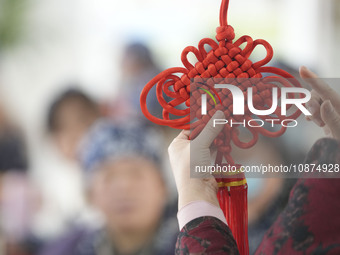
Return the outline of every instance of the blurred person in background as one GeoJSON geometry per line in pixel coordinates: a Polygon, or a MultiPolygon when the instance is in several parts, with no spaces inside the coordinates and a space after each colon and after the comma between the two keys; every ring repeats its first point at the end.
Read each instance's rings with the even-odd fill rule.
{"type": "Polygon", "coordinates": [[[86,134],[92,125],[100,115],[100,111],[97,102],[75,84],[71,83],[67,88],[58,93],[47,108],[46,118],[45,122],[49,137],[46,144],[48,151],[44,154],[46,163],[40,167],[40,173],[36,173],[35,177],[40,185],[44,195],[42,208],[39,213],[37,227],[41,236],[49,242],[68,231],[70,227],[81,224],[86,225],[92,225],[92,221],[97,221],[96,215],[87,205],[83,193],[83,184],[82,173],[77,153],[80,142],[86,134]]]}
{"type": "MultiPolygon", "coordinates": [[[[143,119],[145,118],[140,109],[140,95],[142,90],[149,81],[160,72],[160,69],[156,63],[153,55],[150,49],[145,44],[138,42],[133,42],[125,47],[121,62],[121,75],[119,84],[119,93],[115,99],[106,106],[108,115],[117,120],[124,119],[128,117],[137,117],[143,119]]],[[[155,88],[152,88],[148,100],[147,104],[149,111],[157,116],[161,115],[161,108],[157,100],[155,88]]]]}
{"type": "Polygon", "coordinates": [[[37,253],[41,246],[41,242],[34,233],[33,228],[34,217],[38,210],[40,203],[39,194],[37,188],[33,185],[28,176],[28,161],[26,153],[26,148],[23,136],[19,130],[13,125],[2,107],[0,107],[0,240],[0,254],[13,255],[33,255],[37,253]]]}
{"type": "Polygon", "coordinates": [[[97,103],[89,96],[79,89],[68,89],[59,95],[52,103],[49,109],[47,121],[47,126],[50,133],[61,154],[66,158],[73,161],[77,160],[77,152],[79,143],[90,127],[100,116],[100,112],[97,103]]]}
{"type": "Polygon", "coordinates": [[[103,225],[91,229],[80,226],[45,249],[43,255],[140,255],[161,255],[174,254],[175,243],[178,230],[175,214],[176,208],[169,200],[169,194],[163,173],[162,158],[164,148],[160,134],[154,130],[139,123],[123,122],[116,123],[111,120],[102,119],[95,123],[81,145],[80,157],[84,171],[84,175],[88,200],[102,215],[104,220],[103,225]]]}

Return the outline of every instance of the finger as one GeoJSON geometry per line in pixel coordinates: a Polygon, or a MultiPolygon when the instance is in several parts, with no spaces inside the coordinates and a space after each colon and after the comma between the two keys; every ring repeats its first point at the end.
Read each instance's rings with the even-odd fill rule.
{"type": "Polygon", "coordinates": [[[329,137],[333,136],[332,135],[330,130],[328,126],[327,125],[323,127],[324,134],[329,137]]]}
{"type": "Polygon", "coordinates": [[[185,140],[189,140],[190,130],[182,130],[180,133],[175,139],[185,140]]]}
{"type": "MultiPolygon", "coordinates": [[[[306,120],[309,121],[313,120],[313,115],[318,114],[320,117],[320,107],[323,101],[318,93],[313,90],[311,92],[311,97],[310,101],[314,101],[317,102],[318,106],[316,107],[313,106],[314,103],[306,103],[306,105],[307,109],[311,112],[312,116],[306,116],[306,120]],[[315,109],[316,108],[318,109],[315,109]]],[[[321,117],[317,118],[322,122],[321,117]]]]}
{"type": "Polygon", "coordinates": [[[339,139],[340,139],[340,116],[335,110],[332,104],[329,100],[326,100],[321,106],[321,116],[324,122],[326,123],[334,138],[339,139]]]}
{"type": "Polygon", "coordinates": [[[316,79],[319,77],[316,74],[311,71],[306,67],[305,66],[301,66],[299,71],[300,73],[301,78],[304,79],[316,79]]]}
{"type": "Polygon", "coordinates": [[[323,101],[319,94],[314,90],[312,90],[311,93],[311,99],[313,99],[319,103],[321,105],[323,101]]]}
{"type": "Polygon", "coordinates": [[[314,98],[312,98],[306,105],[307,109],[309,110],[312,115],[313,116],[308,116],[309,119],[313,121],[319,126],[321,127],[325,125],[321,117],[320,110],[320,103],[314,98]]]}
{"type": "Polygon", "coordinates": [[[217,136],[221,131],[223,129],[223,125],[216,125],[214,128],[214,120],[217,119],[224,119],[225,117],[224,113],[220,110],[215,113],[201,132],[196,138],[195,140],[195,144],[196,142],[205,148],[209,148],[211,144],[217,136]]]}
{"type": "Polygon", "coordinates": [[[330,100],[333,105],[336,109],[340,109],[340,97],[328,84],[324,82],[314,73],[310,71],[310,70],[303,66],[303,67],[300,68],[300,76],[311,86],[313,90],[319,94],[323,101],[324,100],[330,100]]]}
{"type": "Polygon", "coordinates": [[[168,153],[172,154],[173,150],[176,150],[176,146],[177,148],[178,144],[189,143],[189,137],[190,131],[188,130],[182,130],[177,137],[176,136],[170,144],[168,148],[168,153]]]}

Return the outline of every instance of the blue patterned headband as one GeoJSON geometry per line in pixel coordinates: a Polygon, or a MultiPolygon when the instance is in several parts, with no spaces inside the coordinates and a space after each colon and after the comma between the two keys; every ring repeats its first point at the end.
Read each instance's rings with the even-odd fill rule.
{"type": "Polygon", "coordinates": [[[81,163],[85,173],[90,173],[96,169],[100,164],[108,160],[120,159],[124,157],[131,157],[140,156],[150,160],[161,166],[162,153],[163,151],[162,136],[156,130],[136,122],[130,123],[115,123],[114,121],[107,119],[100,119],[93,125],[81,144],[79,154],[81,163]]]}

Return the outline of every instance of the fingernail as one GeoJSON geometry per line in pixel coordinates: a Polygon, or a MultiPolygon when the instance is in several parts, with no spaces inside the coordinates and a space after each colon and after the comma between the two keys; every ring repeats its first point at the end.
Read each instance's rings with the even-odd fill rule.
{"type": "Polygon", "coordinates": [[[307,70],[308,70],[306,66],[300,66],[300,71],[307,70]]]}
{"type": "Polygon", "coordinates": [[[300,71],[304,71],[303,70],[309,73],[312,77],[313,78],[318,78],[318,77],[315,73],[305,66],[301,66],[300,71]]]}

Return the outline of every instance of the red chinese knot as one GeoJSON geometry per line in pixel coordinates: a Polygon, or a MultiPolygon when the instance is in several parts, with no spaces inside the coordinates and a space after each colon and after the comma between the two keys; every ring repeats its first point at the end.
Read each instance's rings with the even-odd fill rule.
{"type": "MultiPolygon", "coordinates": [[[[260,39],[254,41],[250,36],[243,36],[234,42],[235,35],[234,30],[227,22],[228,0],[223,0],[220,12],[220,25],[217,29],[216,41],[209,38],[202,39],[199,43],[197,48],[188,45],[182,52],[181,59],[185,68],[180,67],[170,68],[162,72],[155,77],[146,85],[141,94],[141,107],[144,114],[149,120],[157,124],[179,129],[192,129],[191,139],[197,136],[217,109],[224,111],[226,118],[230,117],[237,122],[241,117],[232,115],[232,97],[230,91],[226,89],[220,89],[217,93],[222,103],[215,106],[213,100],[208,100],[208,113],[205,117],[200,115],[200,94],[196,89],[192,88],[193,93],[190,98],[191,86],[196,86],[191,82],[198,79],[214,81],[215,78],[219,84],[224,78],[230,83],[235,84],[245,92],[249,86],[253,86],[253,102],[257,109],[268,109],[272,104],[272,87],[278,87],[278,82],[285,87],[301,87],[300,83],[291,75],[285,71],[274,67],[264,66],[273,58],[273,50],[270,44],[264,40],[260,39]],[[146,105],[147,95],[153,86],[156,86],[156,93],[158,101],[163,109],[162,118],[157,118],[149,112],[146,105]],[[253,63],[249,58],[253,51],[258,45],[262,45],[267,51],[266,57],[258,62],[253,63]],[[187,57],[189,53],[193,53],[198,60],[194,65],[190,63],[187,57]],[[259,81],[255,84],[251,84],[248,78],[259,81]],[[275,74],[264,78],[263,73],[275,74]],[[179,105],[185,105],[186,109],[179,109],[179,105]],[[189,114],[194,112],[198,112],[193,117],[189,114]],[[206,46],[212,49],[207,53],[206,46]],[[164,94],[168,98],[172,100],[166,100],[164,94]],[[196,117],[197,121],[191,122],[196,117]],[[271,83],[272,78],[275,82],[271,83]]],[[[214,143],[217,147],[219,152],[223,154],[229,164],[235,164],[230,154],[230,142],[241,148],[248,148],[254,145],[257,141],[259,133],[266,136],[275,137],[282,135],[286,129],[283,125],[277,132],[267,130],[263,127],[251,127],[247,125],[246,128],[252,133],[253,139],[246,143],[239,140],[237,127],[231,127],[227,124],[214,143]]],[[[242,118],[248,121],[252,119],[252,115],[246,105],[246,112],[242,118]]],[[[281,110],[279,106],[275,111],[276,119],[288,119],[280,113],[281,110]]],[[[301,113],[297,111],[288,117],[295,120],[301,113]]],[[[258,116],[265,121],[266,116],[258,116]]]]}
{"type": "MultiPolygon", "coordinates": [[[[266,110],[272,108],[272,88],[287,87],[301,87],[300,83],[291,75],[285,71],[274,67],[265,66],[273,58],[273,50],[270,44],[264,40],[260,39],[254,41],[250,36],[243,36],[234,42],[235,36],[234,30],[227,22],[227,13],[229,0],[222,0],[220,12],[220,25],[217,29],[216,41],[209,38],[202,39],[199,43],[197,48],[189,46],[184,49],[180,58],[185,67],[176,67],[167,69],[156,76],[146,85],[141,94],[141,109],[145,116],[154,123],[178,129],[191,129],[190,139],[195,138],[202,130],[216,110],[222,110],[227,118],[235,122],[246,121],[254,121],[253,115],[245,104],[245,115],[233,115],[233,98],[231,92],[227,89],[214,89],[214,84],[228,83],[234,85],[241,89],[246,98],[247,88],[252,87],[252,99],[254,107],[259,110],[266,110]],[[146,104],[148,94],[153,86],[156,86],[156,94],[159,104],[163,107],[162,118],[157,118],[148,111],[146,104]],[[207,115],[201,115],[201,95],[208,90],[214,91],[219,100],[218,104],[211,97],[207,102],[207,115]],[[258,45],[262,45],[267,53],[264,59],[253,63],[249,58],[253,51],[258,45]],[[195,64],[190,63],[187,57],[189,53],[193,53],[197,60],[195,64]],[[197,87],[206,88],[200,91],[197,87]],[[206,50],[208,46],[210,50],[206,50]]],[[[243,173],[229,174],[227,178],[216,178],[219,186],[218,197],[219,201],[238,246],[241,255],[249,254],[247,235],[247,184],[243,173]]],[[[252,135],[252,139],[248,142],[240,141],[238,125],[226,124],[214,142],[217,149],[216,164],[223,165],[223,158],[229,165],[238,166],[231,156],[231,142],[243,149],[249,148],[256,144],[259,134],[270,137],[276,137],[282,135],[286,130],[286,126],[281,126],[279,130],[275,131],[268,130],[264,127],[245,125],[252,135]]],[[[277,119],[281,121],[289,119],[295,119],[302,113],[297,110],[289,116],[281,116],[281,107],[277,108],[271,116],[257,116],[264,122],[268,122],[269,117],[277,119]]],[[[294,98],[293,94],[287,97],[294,98]]]]}

